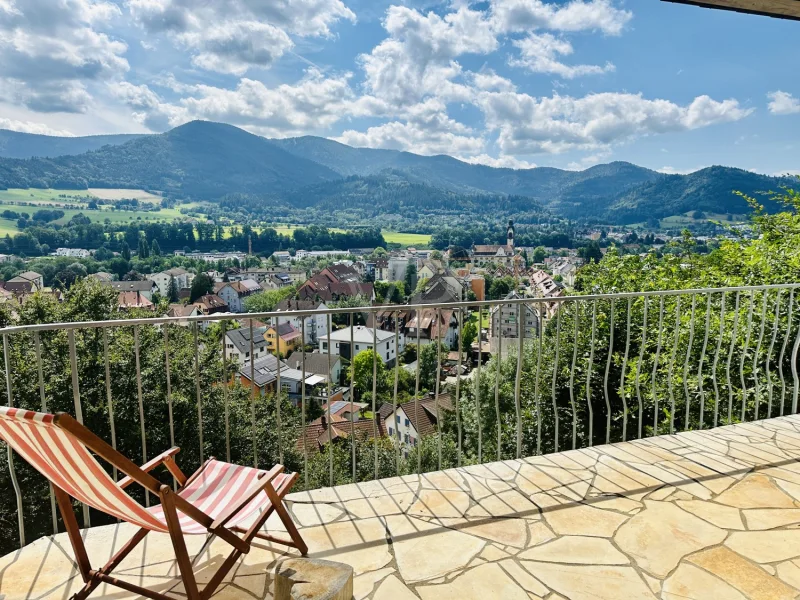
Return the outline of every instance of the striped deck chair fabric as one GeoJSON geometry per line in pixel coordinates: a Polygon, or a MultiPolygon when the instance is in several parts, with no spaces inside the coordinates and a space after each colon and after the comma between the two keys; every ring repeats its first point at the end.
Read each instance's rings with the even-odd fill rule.
{"type": "Polygon", "coordinates": [[[87,597],[102,581],[153,598],[169,598],[164,595],[112,577],[110,571],[150,532],[170,533],[189,600],[202,600],[210,596],[239,556],[247,552],[254,537],[296,548],[305,556],[307,548],[283,504],[283,498],[297,480],[297,473],[283,473],[283,467],[278,465],[267,471],[210,459],[195,473],[187,479],[171,458],[179,450],[175,447],[140,469],[68,415],[55,415],[8,407],[0,407],[0,438],[53,484],[60,511],[86,586],[72,598],[80,600],[87,597]],[[69,497],[102,512],[139,527],[139,532],[101,569],[91,569],[69,497]],[[209,533],[220,536],[233,546],[234,550],[202,592],[197,586],[181,535],[209,533]],[[96,453],[128,476],[128,483],[137,482],[161,497],[161,504],[146,509],[125,492],[125,485],[114,481],[96,458],[96,453]],[[151,477],[147,472],[159,464],[166,465],[181,485],[176,492],[151,477]],[[260,530],[273,510],[277,512],[291,539],[278,538],[260,530]]]}

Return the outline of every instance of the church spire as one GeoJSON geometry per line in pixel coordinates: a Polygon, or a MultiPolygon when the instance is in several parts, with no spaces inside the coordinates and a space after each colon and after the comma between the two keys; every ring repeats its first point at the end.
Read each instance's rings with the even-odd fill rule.
{"type": "Polygon", "coordinates": [[[513,220],[509,220],[508,224],[507,235],[507,245],[513,249],[514,247],[514,234],[515,232],[514,227],[513,220]]]}

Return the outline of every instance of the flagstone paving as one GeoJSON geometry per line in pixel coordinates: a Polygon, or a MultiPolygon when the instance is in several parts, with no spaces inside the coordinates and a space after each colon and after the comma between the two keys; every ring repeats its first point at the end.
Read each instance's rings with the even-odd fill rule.
{"type": "MultiPolygon", "coordinates": [[[[291,494],[288,503],[312,556],[353,566],[355,600],[493,600],[576,600],[661,599],[800,600],[800,415],[757,422],[495,463],[291,494]]],[[[0,560],[0,599],[68,598],[81,584],[65,533],[39,540],[0,560]]],[[[116,569],[125,579],[182,598],[182,590],[167,535],[152,534],[116,569]]],[[[277,559],[297,553],[261,542],[232,570],[214,599],[271,599],[272,575],[277,559]]],[[[134,531],[124,524],[84,531],[90,557],[96,565],[107,561],[134,531]]],[[[226,544],[216,539],[204,548],[204,536],[187,537],[200,583],[208,580],[229,550],[226,544]]],[[[124,600],[133,597],[118,588],[100,587],[96,597],[124,600]]],[[[280,521],[271,518],[266,530],[281,531],[280,521]]]]}

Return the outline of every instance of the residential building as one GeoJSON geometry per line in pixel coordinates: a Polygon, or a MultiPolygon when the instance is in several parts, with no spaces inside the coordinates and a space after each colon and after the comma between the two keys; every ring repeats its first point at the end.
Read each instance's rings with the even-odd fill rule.
{"type": "Polygon", "coordinates": [[[143,280],[141,281],[114,281],[106,283],[118,292],[137,292],[148,300],[152,302],[153,298],[153,294],[159,290],[152,280],[143,280]]]}
{"type": "Polygon", "coordinates": [[[285,318],[281,318],[282,323],[284,321],[291,323],[294,327],[302,332],[304,328],[305,338],[303,343],[316,345],[319,338],[327,333],[327,316],[323,314],[304,316],[298,316],[294,311],[328,310],[328,307],[320,300],[300,300],[293,298],[281,300],[275,308],[275,312],[284,312],[291,313],[285,318]]]}
{"type": "Polygon", "coordinates": [[[182,319],[189,317],[199,316],[201,314],[198,306],[194,304],[186,305],[178,303],[169,304],[169,308],[167,312],[164,316],[174,318],[180,318],[178,324],[182,326],[188,326],[189,322],[182,319]]]}
{"type": "Polygon", "coordinates": [[[349,253],[345,250],[317,251],[297,250],[293,260],[301,260],[307,258],[328,258],[347,257],[349,253]]]}
{"type": "Polygon", "coordinates": [[[280,264],[288,264],[291,262],[292,258],[288,251],[275,251],[272,255],[278,262],[280,264]]]}
{"type": "Polygon", "coordinates": [[[467,300],[467,290],[463,281],[450,274],[435,274],[427,283],[422,291],[411,297],[410,304],[455,303],[467,300]]]}
{"type": "Polygon", "coordinates": [[[362,297],[368,302],[374,301],[374,289],[372,283],[362,283],[356,268],[352,266],[341,264],[334,264],[324,269],[306,281],[298,291],[299,297],[304,300],[315,299],[330,302],[346,298],[362,297]]]}
{"type": "Polygon", "coordinates": [[[240,269],[235,272],[228,275],[228,281],[240,281],[246,279],[251,279],[261,284],[271,279],[272,276],[278,276],[282,280],[287,276],[289,281],[288,284],[298,284],[303,282],[307,279],[305,271],[286,269],[288,268],[277,266],[261,267],[246,269],[240,269]]]}
{"type": "MultiPolygon", "coordinates": [[[[523,324],[524,331],[523,338],[534,338],[538,336],[539,326],[539,318],[536,306],[528,303],[522,305],[510,303],[492,306],[490,317],[490,329],[492,338],[519,338],[519,311],[523,309],[525,314],[523,324]]],[[[523,297],[513,291],[506,296],[504,300],[517,300],[523,297]]]]}
{"type": "Polygon", "coordinates": [[[202,315],[209,315],[229,312],[229,306],[223,299],[215,294],[208,294],[198,298],[194,304],[202,315]]]}
{"type": "Polygon", "coordinates": [[[100,282],[104,283],[108,283],[115,280],[116,276],[111,273],[99,271],[99,272],[89,275],[88,277],[95,279],[100,282]]]}
{"type": "Polygon", "coordinates": [[[418,275],[418,279],[430,279],[439,274],[443,274],[447,271],[441,261],[427,259],[421,261],[421,264],[417,271],[418,275]]]}
{"type": "Polygon", "coordinates": [[[14,259],[13,255],[4,254],[0,254],[0,263],[5,263],[10,262],[14,259]]]}
{"type": "MultiPolygon", "coordinates": [[[[404,281],[407,269],[409,265],[414,259],[406,254],[400,255],[393,255],[388,258],[388,280],[392,282],[399,281],[404,281]]],[[[406,292],[410,293],[411,289],[406,292]]]]}
{"type": "Polygon", "coordinates": [[[342,419],[346,421],[356,421],[361,419],[365,410],[369,405],[365,403],[337,400],[338,401],[327,402],[323,404],[321,408],[324,416],[330,414],[331,421],[342,419]]]}
{"type": "Polygon", "coordinates": [[[139,291],[120,291],[118,298],[118,310],[143,309],[153,311],[155,307],[152,301],[145,296],[145,294],[139,291]]]}
{"type": "Polygon", "coordinates": [[[386,258],[377,258],[374,262],[374,277],[375,281],[389,281],[389,260],[386,258]]]}
{"type": "Polygon", "coordinates": [[[347,443],[351,436],[355,435],[359,439],[373,439],[376,428],[378,437],[384,437],[386,433],[384,421],[379,416],[374,419],[362,419],[352,422],[342,417],[334,418],[328,423],[327,416],[325,414],[314,422],[310,423],[296,442],[298,452],[311,455],[323,452],[328,443],[347,443]]]}
{"type": "MultiPolygon", "coordinates": [[[[329,380],[336,386],[341,380],[341,376],[343,369],[343,363],[341,357],[336,355],[331,354],[330,359],[330,370],[329,367],[329,358],[327,353],[324,354],[317,351],[305,353],[305,372],[317,375],[324,377],[326,382],[329,380]]],[[[291,368],[301,370],[303,369],[303,354],[300,352],[296,352],[284,362],[291,368]]]]}
{"type": "Polygon", "coordinates": [[[43,275],[33,271],[26,271],[17,275],[16,277],[9,279],[7,283],[29,284],[29,292],[41,291],[44,287],[43,275]]]}
{"type": "Polygon", "coordinates": [[[222,282],[214,285],[214,293],[224,300],[227,304],[230,312],[239,313],[245,312],[244,301],[248,296],[263,291],[258,283],[250,279],[232,282],[222,282]]]}
{"type": "Polygon", "coordinates": [[[301,332],[288,322],[281,322],[277,325],[269,325],[266,330],[264,336],[266,340],[268,351],[273,353],[277,351],[282,356],[287,356],[298,348],[301,344],[301,332]]]}
{"type": "Polygon", "coordinates": [[[274,392],[276,387],[277,375],[278,369],[286,368],[285,364],[278,360],[277,356],[267,353],[252,361],[248,360],[244,362],[239,370],[238,375],[240,383],[245,386],[257,391],[259,395],[264,395],[269,392],[274,392]]]}
{"type": "Polygon", "coordinates": [[[377,353],[381,361],[389,365],[395,364],[398,354],[403,352],[405,345],[405,336],[402,332],[398,336],[398,345],[395,344],[395,334],[389,331],[362,326],[357,326],[341,329],[320,338],[320,353],[326,354],[328,350],[328,345],[331,344],[331,354],[339,356],[349,360],[361,352],[374,349],[377,340],[377,353]],[[351,349],[351,336],[352,335],[353,346],[351,349]]]}
{"type": "Polygon", "coordinates": [[[574,286],[576,274],[577,276],[578,265],[573,261],[562,258],[550,266],[554,276],[560,276],[565,284],[570,287],[574,286]]]}
{"type": "Polygon", "coordinates": [[[250,327],[240,327],[242,328],[226,331],[225,337],[225,346],[229,358],[240,365],[251,359],[251,347],[252,345],[253,357],[257,360],[267,352],[267,343],[264,336],[264,328],[253,328],[252,343],[251,342],[250,327]]]}
{"type": "Polygon", "coordinates": [[[453,309],[438,309],[430,308],[412,312],[411,317],[406,324],[404,330],[408,340],[416,343],[417,337],[417,331],[419,327],[419,335],[420,345],[424,345],[441,339],[441,342],[451,349],[455,348],[458,340],[458,324],[457,311],[453,309]]]}
{"type": "Polygon", "coordinates": [[[268,275],[259,282],[260,287],[264,290],[275,290],[290,286],[294,283],[291,277],[285,273],[275,273],[268,275]]]}
{"type": "Polygon", "coordinates": [[[194,278],[193,274],[181,268],[176,267],[157,273],[146,276],[156,284],[159,292],[162,296],[168,296],[169,292],[170,283],[173,279],[178,290],[190,288],[194,278]]]}
{"type": "Polygon", "coordinates": [[[434,434],[437,430],[439,420],[444,411],[453,411],[453,405],[449,394],[439,394],[437,398],[430,394],[417,401],[411,400],[398,405],[396,411],[392,403],[385,403],[379,408],[379,413],[384,423],[388,437],[394,440],[398,440],[398,433],[400,443],[405,446],[406,454],[410,447],[416,446],[422,437],[434,434]]]}
{"type": "Polygon", "coordinates": [[[85,258],[89,258],[93,254],[89,250],[77,248],[58,248],[53,254],[54,256],[65,257],[71,257],[84,259],[85,258]]]}

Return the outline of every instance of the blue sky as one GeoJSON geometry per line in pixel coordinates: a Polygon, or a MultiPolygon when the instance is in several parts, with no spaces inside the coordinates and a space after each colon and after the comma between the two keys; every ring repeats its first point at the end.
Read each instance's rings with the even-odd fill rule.
{"type": "Polygon", "coordinates": [[[617,159],[669,172],[686,172],[716,163],[772,174],[800,171],[800,84],[795,57],[800,56],[800,23],[685,6],[653,0],[450,0],[446,2],[359,0],[0,0],[0,128],[66,135],[162,131],[193,119],[221,120],[269,137],[320,135],[358,146],[401,149],[424,154],[448,154],[473,162],[509,167],[552,166],[576,169],[617,159]]]}

